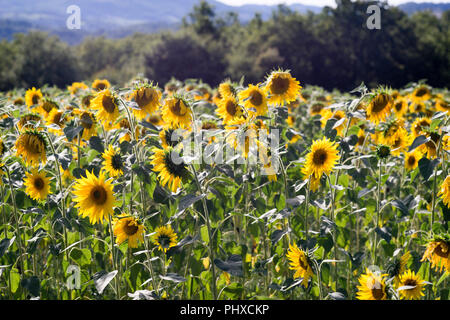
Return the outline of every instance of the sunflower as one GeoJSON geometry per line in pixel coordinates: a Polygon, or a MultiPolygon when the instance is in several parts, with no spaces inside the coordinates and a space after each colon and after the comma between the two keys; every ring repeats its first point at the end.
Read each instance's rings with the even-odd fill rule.
{"type": "Polygon", "coordinates": [[[140,109],[132,108],[133,115],[134,114],[138,120],[142,120],[149,114],[151,114],[156,111],[159,105],[162,94],[160,90],[150,85],[146,85],[141,87],[134,90],[132,94],[132,98],[136,103],[140,109]]]}
{"type": "Polygon", "coordinates": [[[137,248],[140,241],[143,242],[144,240],[144,226],[136,219],[126,214],[122,214],[113,219],[113,232],[116,237],[116,243],[120,245],[125,241],[128,240],[128,248],[137,248]]]}
{"type": "Polygon", "coordinates": [[[302,173],[306,176],[314,175],[316,179],[319,179],[323,173],[328,174],[331,172],[340,157],[337,150],[337,145],[333,142],[332,142],[325,137],[321,140],[314,141],[311,147],[311,151],[307,154],[304,168],[302,169],[302,173]]]}
{"type": "Polygon", "coordinates": [[[165,149],[170,147],[174,147],[178,145],[179,143],[183,141],[184,135],[177,129],[164,129],[166,130],[161,130],[159,133],[160,141],[161,139],[161,144],[165,149]]]}
{"type": "Polygon", "coordinates": [[[28,196],[34,200],[39,201],[44,201],[47,197],[50,192],[50,178],[46,176],[45,172],[38,172],[37,169],[33,169],[31,173],[26,172],[26,177],[24,180],[25,192],[28,196]]]}
{"type": "Polygon", "coordinates": [[[366,273],[361,275],[358,280],[360,284],[357,288],[358,290],[357,295],[357,299],[362,300],[386,300],[387,296],[385,278],[389,275],[385,274],[376,274],[372,273],[369,269],[366,269],[366,273]]]}
{"type": "Polygon", "coordinates": [[[149,116],[148,121],[152,124],[156,126],[163,126],[164,124],[164,122],[161,115],[161,112],[157,111],[149,116]]]}
{"type": "Polygon", "coordinates": [[[268,102],[271,104],[280,105],[294,101],[297,97],[301,88],[299,81],[292,77],[289,71],[282,71],[273,71],[268,77],[266,81],[266,85],[265,89],[269,95],[268,102]]]}
{"type": "Polygon", "coordinates": [[[37,123],[42,121],[42,117],[40,115],[36,114],[30,114],[32,113],[21,116],[17,124],[19,131],[22,131],[24,129],[30,129],[34,127],[33,121],[35,123],[37,123]]]}
{"type": "Polygon", "coordinates": [[[406,129],[402,128],[399,128],[392,138],[385,142],[391,147],[391,151],[392,155],[397,156],[398,156],[403,152],[405,152],[412,142],[411,136],[409,134],[406,129]]]}
{"type": "Polygon", "coordinates": [[[159,250],[164,251],[162,252],[166,253],[168,249],[177,245],[177,235],[174,231],[170,225],[166,226],[162,226],[157,228],[153,237],[153,240],[154,244],[158,246],[159,250]]]}
{"type": "Polygon", "coordinates": [[[28,108],[29,107],[30,108],[31,107],[39,104],[43,96],[43,95],[40,89],[36,90],[36,89],[34,86],[32,89],[28,89],[26,92],[25,97],[25,102],[28,108]]]}
{"type": "Polygon", "coordinates": [[[422,158],[423,154],[417,149],[405,154],[404,166],[408,171],[413,170],[418,167],[418,161],[422,158]]]}
{"type": "MultiPolygon", "coordinates": [[[[325,128],[328,121],[328,120],[332,118],[337,120],[338,121],[344,118],[345,118],[345,112],[341,110],[332,111],[329,109],[323,109],[321,112],[321,124],[322,128],[325,128]]],[[[335,128],[337,132],[337,135],[341,136],[345,127],[345,121],[335,128]]]]}
{"type": "Polygon", "coordinates": [[[430,159],[437,157],[437,148],[439,144],[440,136],[438,133],[434,132],[425,132],[425,136],[430,140],[425,143],[426,144],[420,145],[418,149],[428,156],[426,157],[430,159]]]}
{"type": "Polygon", "coordinates": [[[107,129],[110,129],[116,120],[119,116],[119,111],[117,102],[117,98],[107,89],[106,89],[97,93],[95,97],[90,102],[91,109],[96,110],[96,118],[100,121],[102,121],[107,129]]]}
{"type": "Polygon", "coordinates": [[[68,90],[72,95],[76,95],[79,91],[81,91],[89,89],[89,87],[85,84],[82,82],[73,82],[71,86],[68,86],[68,90]]]}
{"type": "Polygon", "coordinates": [[[420,262],[427,260],[431,263],[431,267],[437,271],[439,270],[441,272],[443,268],[448,272],[450,271],[450,242],[440,239],[436,239],[428,243],[426,250],[420,262]]]}
{"type": "Polygon", "coordinates": [[[4,155],[6,147],[3,141],[4,140],[0,138],[0,158],[4,155]]]}
{"type": "Polygon", "coordinates": [[[111,86],[109,81],[105,79],[101,80],[100,79],[96,79],[92,84],[92,87],[94,90],[99,92],[105,90],[105,89],[109,89],[110,87],[111,86]]]}
{"type": "Polygon", "coordinates": [[[228,80],[221,83],[218,88],[218,92],[220,99],[222,99],[228,97],[236,97],[236,89],[235,89],[233,84],[228,80]]]}
{"type": "Polygon", "coordinates": [[[158,172],[158,179],[163,186],[168,185],[168,186],[172,192],[176,192],[183,180],[187,179],[189,175],[189,172],[186,165],[183,161],[178,152],[174,151],[172,147],[169,147],[165,149],[152,148],[154,153],[151,157],[152,161],[151,164],[154,166],[153,171],[158,172]]]}
{"type": "Polygon", "coordinates": [[[250,84],[248,88],[238,93],[239,102],[247,109],[249,113],[258,115],[263,116],[267,114],[268,110],[267,101],[267,97],[265,92],[257,86],[250,84]]]}
{"type": "Polygon", "coordinates": [[[310,107],[309,111],[311,116],[320,115],[322,111],[325,107],[325,104],[322,102],[314,102],[310,107]]]}
{"type": "Polygon", "coordinates": [[[164,104],[162,108],[161,115],[164,121],[166,127],[179,128],[190,128],[192,121],[192,112],[187,101],[185,99],[175,95],[165,99],[164,104]]]}
{"type": "Polygon", "coordinates": [[[391,110],[393,104],[393,100],[391,96],[387,93],[379,93],[373,97],[370,101],[367,107],[366,111],[368,120],[376,124],[381,123],[379,122],[384,121],[389,114],[391,110]]]}
{"type": "Polygon", "coordinates": [[[310,264],[309,259],[305,251],[299,249],[295,242],[293,245],[289,244],[289,248],[288,252],[286,256],[289,260],[290,264],[289,269],[295,270],[294,279],[301,277],[303,278],[302,285],[306,288],[308,285],[309,278],[313,276],[313,271],[310,264]]]}
{"type": "Polygon", "coordinates": [[[45,118],[49,115],[51,111],[55,109],[58,110],[59,108],[57,103],[56,102],[49,99],[43,99],[43,101],[39,104],[38,108],[32,110],[35,112],[39,113],[45,118]]]}
{"type": "Polygon", "coordinates": [[[414,138],[415,138],[425,133],[424,129],[425,129],[431,125],[431,121],[429,118],[421,117],[422,118],[417,118],[411,125],[411,132],[414,138]]]}
{"type": "Polygon", "coordinates": [[[36,130],[27,130],[20,134],[15,144],[16,149],[16,155],[21,157],[25,161],[26,165],[35,166],[39,165],[41,161],[43,165],[47,162],[46,153],[47,142],[43,135],[36,130]]]}
{"type": "Polygon", "coordinates": [[[438,111],[447,112],[450,114],[450,104],[449,102],[444,100],[445,99],[438,99],[436,102],[436,108],[438,111]]]}
{"type": "Polygon", "coordinates": [[[103,165],[106,171],[111,177],[116,177],[122,175],[123,173],[124,166],[122,158],[119,149],[114,147],[110,144],[107,149],[102,155],[103,159],[104,157],[103,165]]]}
{"type": "Polygon", "coordinates": [[[429,88],[425,85],[421,85],[417,87],[416,87],[414,91],[409,95],[409,99],[415,104],[421,103],[430,99],[431,99],[431,92],[429,88]]]}
{"type": "Polygon", "coordinates": [[[88,111],[77,111],[75,112],[79,114],[79,122],[82,127],[83,127],[82,135],[82,139],[88,141],[92,136],[96,135],[96,120],[94,114],[88,111]]]}
{"type": "Polygon", "coordinates": [[[88,216],[91,224],[94,224],[98,222],[102,223],[104,219],[108,219],[113,213],[116,200],[113,191],[113,186],[110,181],[105,181],[105,177],[102,171],[98,177],[86,170],[86,177],[82,177],[76,180],[73,193],[75,197],[73,199],[76,208],[80,208],[78,214],[84,217],[88,216]]]}
{"type": "Polygon", "coordinates": [[[438,196],[442,196],[443,203],[448,207],[450,208],[450,175],[448,175],[440,187],[440,189],[438,195],[438,196]]]}
{"type": "Polygon", "coordinates": [[[83,108],[88,109],[90,108],[91,101],[94,97],[94,95],[89,94],[84,96],[81,99],[81,104],[83,108]]]}
{"type": "Polygon", "coordinates": [[[366,134],[364,130],[365,129],[360,128],[357,134],[357,139],[358,137],[357,143],[355,145],[355,150],[359,150],[358,149],[363,147],[365,143],[366,139],[366,134]]]}
{"type": "Polygon", "coordinates": [[[62,119],[63,112],[57,109],[52,109],[46,117],[45,119],[48,126],[53,125],[55,125],[60,128],[58,129],[51,127],[48,128],[49,132],[51,132],[57,135],[61,135],[62,134],[62,130],[61,130],[64,126],[64,119],[62,119]]]}
{"type": "Polygon", "coordinates": [[[395,100],[393,104],[393,109],[397,117],[397,118],[401,118],[404,116],[408,109],[408,104],[405,98],[400,98],[396,100],[395,100]]]}
{"type": "Polygon", "coordinates": [[[399,258],[396,257],[389,265],[387,269],[389,276],[394,278],[394,287],[398,288],[399,286],[400,280],[400,276],[406,271],[407,265],[412,257],[410,252],[408,251],[407,251],[399,258]]]}
{"type": "Polygon", "coordinates": [[[419,275],[417,275],[410,270],[408,270],[403,273],[400,276],[399,288],[398,290],[400,295],[403,299],[412,300],[419,299],[426,294],[423,293],[424,286],[426,285],[425,281],[421,279],[419,275]]]}
{"type": "Polygon", "coordinates": [[[242,119],[244,115],[242,107],[239,105],[237,100],[232,96],[228,96],[220,100],[218,107],[216,110],[216,113],[219,117],[223,119],[223,123],[226,124],[232,124],[234,121],[242,119]]]}

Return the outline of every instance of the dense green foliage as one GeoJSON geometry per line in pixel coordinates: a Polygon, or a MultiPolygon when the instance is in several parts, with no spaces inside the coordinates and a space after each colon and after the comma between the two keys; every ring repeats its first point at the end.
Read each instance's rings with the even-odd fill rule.
{"type": "Polygon", "coordinates": [[[450,56],[448,50],[450,46],[450,11],[444,12],[440,18],[429,12],[420,12],[410,16],[396,8],[381,5],[381,30],[369,30],[366,26],[368,3],[341,0],[336,8],[325,7],[321,13],[304,15],[280,6],[266,22],[257,15],[247,24],[242,25],[234,12],[224,17],[216,17],[214,9],[202,1],[184,20],[183,26],[178,31],[153,34],[138,34],[120,39],[89,38],[76,46],[69,46],[56,38],[37,32],[17,35],[12,42],[0,42],[0,90],[8,90],[15,87],[41,86],[45,84],[63,86],[78,80],[105,77],[121,85],[135,74],[142,73],[160,83],[165,83],[172,75],[182,80],[196,77],[215,86],[223,77],[238,80],[245,74],[247,82],[254,82],[262,78],[267,70],[278,66],[290,69],[306,83],[345,90],[352,89],[363,81],[370,86],[383,84],[400,87],[413,80],[426,79],[431,86],[448,87],[450,82],[450,56]]]}

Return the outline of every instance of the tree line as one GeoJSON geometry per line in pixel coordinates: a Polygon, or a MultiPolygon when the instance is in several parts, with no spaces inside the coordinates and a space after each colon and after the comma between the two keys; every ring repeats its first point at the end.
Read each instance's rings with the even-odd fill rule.
{"type": "Polygon", "coordinates": [[[257,13],[250,22],[243,24],[235,13],[217,16],[212,6],[202,0],[183,20],[182,26],[178,30],[147,34],[138,33],[121,39],[110,39],[103,37],[89,37],[77,46],[70,46],[57,38],[42,32],[30,32],[26,34],[16,34],[13,41],[0,41],[0,90],[5,91],[13,88],[49,85],[63,87],[75,81],[105,78],[118,85],[122,85],[140,73],[162,85],[173,77],[182,80],[196,77],[211,85],[216,85],[225,78],[237,81],[244,76],[245,83],[258,83],[271,70],[278,67],[291,70],[294,76],[302,82],[330,89],[350,90],[364,81],[370,88],[382,84],[400,88],[413,80],[426,79],[428,84],[438,87],[450,87],[450,10],[438,17],[431,12],[423,11],[410,16],[398,9],[378,1],[363,1],[337,0],[336,8],[325,7],[320,13],[299,14],[280,4],[269,20],[264,20],[257,13]],[[365,12],[371,3],[381,6],[381,29],[369,30],[365,24],[369,15],[365,12]]]}

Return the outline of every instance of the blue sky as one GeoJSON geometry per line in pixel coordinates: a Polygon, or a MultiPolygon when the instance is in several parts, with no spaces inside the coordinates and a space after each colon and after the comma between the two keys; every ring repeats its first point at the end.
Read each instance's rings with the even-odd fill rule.
{"type": "MultiPolygon", "coordinates": [[[[264,4],[271,5],[281,3],[285,3],[289,4],[294,3],[299,3],[311,5],[324,6],[326,5],[331,6],[335,6],[335,0],[217,0],[230,5],[253,4],[264,4]]],[[[401,0],[388,0],[388,3],[392,5],[396,5],[407,2],[423,2],[444,3],[449,3],[450,1],[442,0],[401,0]]]]}

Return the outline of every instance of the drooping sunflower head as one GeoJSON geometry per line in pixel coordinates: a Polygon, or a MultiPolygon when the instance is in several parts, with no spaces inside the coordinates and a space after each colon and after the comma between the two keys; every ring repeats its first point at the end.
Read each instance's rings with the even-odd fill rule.
{"type": "Polygon", "coordinates": [[[178,91],[182,86],[182,83],[179,81],[173,78],[165,85],[164,90],[168,95],[172,95],[178,91]]]}
{"type": "Polygon", "coordinates": [[[262,116],[266,115],[268,110],[267,101],[267,97],[266,92],[259,87],[254,85],[250,84],[248,88],[238,93],[239,102],[247,109],[249,113],[258,115],[262,116]]]}
{"type": "Polygon", "coordinates": [[[46,117],[45,119],[47,125],[55,125],[59,127],[59,129],[56,129],[52,127],[49,127],[49,131],[55,134],[61,135],[62,134],[62,130],[60,130],[64,127],[65,123],[65,119],[63,119],[63,112],[57,109],[52,109],[46,117]]]}
{"type": "Polygon", "coordinates": [[[193,117],[189,102],[184,98],[175,94],[174,96],[166,98],[163,105],[161,113],[163,119],[166,127],[179,128],[189,128],[191,125],[193,117]]]}
{"type": "Polygon", "coordinates": [[[177,235],[172,228],[171,225],[167,225],[169,226],[162,226],[157,228],[153,237],[153,241],[156,246],[158,246],[158,249],[163,252],[166,253],[168,249],[177,245],[177,235]]]}
{"type": "Polygon", "coordinates": [[[286,104],[296,99],[300,91],[301,87],[299,81],[292,77],[289,71],[278,70],[273,72],[266,78],[266,85],[265,89],[268,93],[268,103],[275,105],[281,105],[286,104]]]}
{"type": "Polygon", "coordinates": [[[437,150],[441,136],[436,132],[431,132],[427,131],[426,130],[425,135],[428,139],[428,140],[425,144],[421,145],[418,149],[424,153],[422,154],[426,154],[427,158],[431,159],[436,157],[437,155],[437,150]]]}
{"type": "Polygon", "coordinates": [[[120,154],[120,152],[119,148],[115,147],[114,147],[110,144],[107,149],[102,155],[103,159],[104,157],[103,165],[106,171],[111,177],[115,177],[119,176],[123,174],[124,166],[122,158],[120,154]]]}
{"type": "Polygon", "coordinates": [[[366,273],[361,275],[358,280],[360,285],[356,287],[358,290],[357,295],[357,299],[362,300],[387,300],[387,293],[385,279],[386,281],[387,274],[378,274],[374,273],[368,269],[366,269],[366,273]]]}
{"type": "Polygon", "coordinates": [[[38,123],[42,121],[42,117],[41,116],[37,114],[33,114],[29,113],[22,116],[20,118],[17,124],[18,127],[21,132],[24,129],[30,129],[35,127],[38,123]]]}
{"type": "Polygon", "coordinates": [[[417,149],[416,149],[411,152],[405,154],[404,166],[408,171],[413,170],[418,166],[418,161],[422,158],[423,154],[417,149]]]}
{"type": "Polygon", "coordinates": [[[105,90],[105,89],[109,89],[110,87],[111,86],[109,81],[105,79],[95,79],[93,83],[92,82],[92,87],[95,91],[99,92],[105,90]]]}
{"type": "MultiPolygon", "coordinates": [[[[343,110],[339,110],[333,111],[330,109],[322,109],[321,114],[321,124],[322,128],[325,128],[327,123],[329,119],[335,119],[336,121],[337,122],[345,118],[345,113],[343,110]]],[[[335,128],[337,132],[337,135],[341,136],[346,126],[344,122],[343,122],[335,128]]]]}
{"type": "Polygon", "coordinates": [[[447,112],[449,115],[450,113],[450,103],[447,101],[443,99],[437,99],[435,105],[436,103],[436,108],[438,111],[447,112]]]}
{"type": "Polygon", "coordinates": [[[116,243],[120,245],[122,243],[128,239],[128,248],[137,248],[139,243],[144,241],[144,225],[139,222],[140,221],[133,217],[126,214],[122,214],[113,219],[113,232],[116,237],[116,243]]]}
{"type": "Polygon", "coordinates": [[[79,123],[83,128],[82,135],[82,139],[88,141],[92,136],[96,134],[96,120],[94,114],[88,111],[78,110],[75,111],[79,118],[79,123]]]}
{"type": "Polygon", "coordinates": [[[310,106],[310,107],[309,111],[311,116],[313,116],[321,114],[321,111],[325,108],[325,104],[322,102],[318,101],[314,103],[310,106]]]}
{"type": "Polygon", "coordinates": [[[110,181],[106,181],[103,172],[100,172],[99,177],[96,177],[95,174],[86,170],[86,177],[82,177],[76,180],[73,193],[74,197],[75,207],[78,208],[78,214],[84,217],[89,217],[90,224],[100,223],[109,218],[113,213],[116,200],[113,191],[113,186],[110,181]]]}
{"type": "Polygon", "coordinates": [[[155,126],[163,126],[164,124],[164,122],[161,115],[161,112],[157,111],[156,111],[149,116],[148,121],[155,126]]]}
{"type": "Polygon", "coordinates": [[[416,87],[409,97],[412,102],[415,103],[420,103],[430,99],[431,97],[431,92],[428,86],[424,85],[418,85],[420,86],[416,87]]]}
{"type": "Polygon", "coordinates": [[[237,100],[232,96],[227,96],[220,100],[218,107],[216,110],[216,114],[222,119],[224,124],[231,124],[235,121],[244,118],[244,112],[242,108],[239,104],[237,100]]]}
{"type": "Polygon", "coordinates": [[[25,102],[28,108],[29,107],[30,108],[39,104],[40,103],[43,96],[43,95],[40,89],[35,90],[37,89],[34,86],[32,89],[28,89],[25,94],[25,102]]]}
{"type": "Polygon", "coordinates": [[[144,119],[147,115],[155,112],[159,106],[162,94],[160,90],[156,87],[150,84],[144,84],[134,90],[132,94],[132,98],[136,103],[140,109],[133,108],[132,111],[135,116],[140,120],[144,119]]]}
{"type": "Polygon", "coordinates": [[[186,165],[183,160],[179,153],[172,148],[173,147],[169,147],[165,149],[161,149],[155,148],[153,150],[154,154],[151,156],[153,168],[153,171],[158,172],[158,179],[163,186],[167,185],[172,192],[176,192],[180,186],[182,182],[188,179],[190,175],[186,165]]]}
{"type": "Polygon", "coordinates": [[[299,277],[303,278],[302,284],[305,288],[308,286],[308,282],[309,278],[313,276],[313,272],[310,261],[306,252],[300,249],[294,242],[292,246],[290,243],[288,252],[286,256],[289,260],[290,265],[288,269],[295,270],[294,279],[299,277]]]}
{"type": "Polygon", "coordinates": [[[76,95],[77,93],[81,91],[88,90],[89,88],[87,85],[82,82],[73,82],[71,86],[68,86],[68,90],[72,95],[76,95]]]}
{"type": "Polygon", "coordinates": [[[33,129],[34,130],[27,130],[21,133],[16,141],[15,145],[16,149],[16,155],[21,157],[25,161],[26,165],[33,166],[38,166],[41,161],[43,165],[47,162],[46,154],[47,142],[44,136],[37,130],[33,129]]]}
{"type": "Polygon", "coordinates": [[[314,141],[311,147],[311,151],[307,154],[305,164],[301,172],[306,176],[314,175],[315,178],[318,179],[324,174],[329,174],[333,169],[336,163],[340,157],[338,153],[337,147],[336,143],[331,142],[328,138],[324,137],[320,140],[314,141]]]}
{"type": "Polygon", "coordinates": [[[36,111],[42,115],[45,118],[49,115],[51,111],[55,109],[57,110],[59,109],[58,104],[54,101],[50,99],[44,98],[39,105],[37,109],[34,110],[36,111]]]}
{"type": "Polygon", "coordinates": [[[90,108],[91,101],[94,97],[94,95],[89,94],[84,96],[81,99],[81,104],[83,108],[88,109],[90,108]]]}
{"type": "Polygon", "coordinates": [[[420,278],[420,276],[411,270],[407,270],[401,274],[398,286],[399,295],[404,299],[411,300],[417,300],[421,298],[421,297],[425,295],[423,291],[426,284],[426,282],[420,278]]]}
{"type": "Polygon", "coordinates": [[[367,119],[373,123],[377,124],[385,120],[390,113],[393,104],[393,100],[391,96],[386,92],[379,92],[372,97],[366,109],[367,119]]]}
{"type": "Polygon", "coordinates": [[[90,105],[92,109],[96,111],[96,118],[104,124],[105,128],[109,129],[113,126],[119,115],[118,99],[108,88],[97,93],[95,97],[91,100],[90,105]]]}
{"type": "Polygon", "coordinates": [[[431,263],[431,267],[438,271],[442,271],[444,268],[448,273],[450,270],[450,241],[442,239],[434,239],[428,243],[427,247],[423,256],[420,262],[427,260],[431,263]]]}
{"type": "Polygon", "coordinates": [[[30,173],[26,171],[26,177],[24,180],[25,192],[28,196],[34,200],[39,201],[45,201],[47,197],[50,192],[50,178],[46,176],[45,172],[38,172],[37,169],[33,169],[30,173]]]}
{"type": "Polygon", "coordinates": [[[448,207],[450,208],[450,175],[448,176],[447,176],[441,185],[439,191],[438,196],[441,196],[444,204],[448,207]]]}

